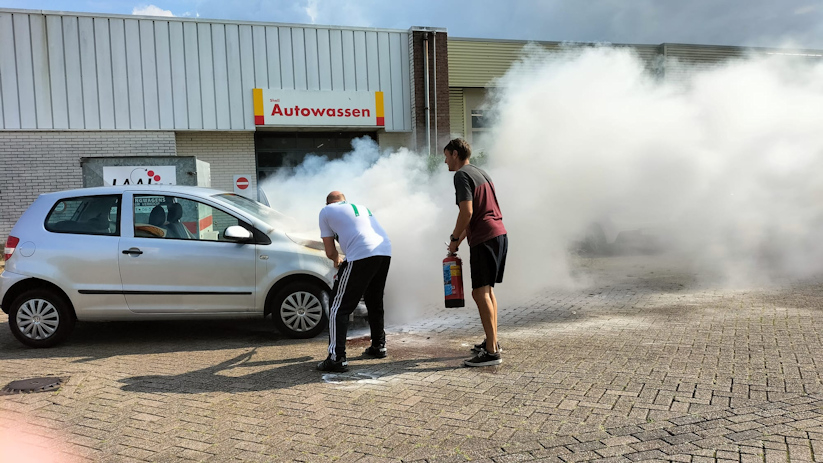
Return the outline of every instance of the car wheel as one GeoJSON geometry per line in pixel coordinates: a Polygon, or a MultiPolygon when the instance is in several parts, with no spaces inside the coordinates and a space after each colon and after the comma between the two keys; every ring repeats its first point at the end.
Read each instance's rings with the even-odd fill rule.
{"type": "Polygon", "coordinates": [[[64,297],[50,290],[44,289],[35,289],[26,292],[17,297],[11,306],[9,313],[9,325],[14,336],[22,343],[31,347],[41,348],[53,346],[65,340],[74,327],[75,319],[68,302],[64,297]]]}
{"type": "Polygon", "coordinates": [[[275,326],[284,335],[294,338],[310,338],[319,334],[327,327],[326,318],[323,302],[325,293],[318,285],[308,282],[290,283],[276,294],[272,302],[271,311],[275,326]]]}

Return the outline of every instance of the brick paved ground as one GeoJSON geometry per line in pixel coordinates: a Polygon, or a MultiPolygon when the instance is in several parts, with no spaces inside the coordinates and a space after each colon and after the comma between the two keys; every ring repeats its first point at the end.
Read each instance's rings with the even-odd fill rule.
{"type": "Polygon", "coordinates": [[[504,364],[498,367],[470,369],[459,366],[482,331],[474,309],[434,310],[414,325],[390,328],[388,359],[358,359],[366,340],[350,342],[350,373],[321,375],[313,367],[325,354],[325,336],[304,342],[284,339],[259,322],[145,323],[79,324],[69,343],[44,351],[22,348],[5,327],[0,328],[0,386],[17,379],[49,375],[69,378],[58,392],[0,397],[0,453],[22,447],[58,456],[61,461],[427,461],[431,462],[602,461],[823,461],[823,351],[820,337],[823,330],[823,279],[752,290],[721,290],[700,282],[691,271],[656,263],[649,258],[613,258],[583,261],[581,267],[594,284],[581,289],[545,291],[524,302],[500,308],[504,364]]]}

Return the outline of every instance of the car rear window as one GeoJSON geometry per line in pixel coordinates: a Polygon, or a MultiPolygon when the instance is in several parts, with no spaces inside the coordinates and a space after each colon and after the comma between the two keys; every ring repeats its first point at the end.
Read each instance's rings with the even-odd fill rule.
{"type": "Polygon", "coordinates": [[[57,233],[84,234],[118,236],[120,235],[119,224],[121,199],[120,195],[103,195],[101,196],[89,196],[61,199],[54,204],[45,221],[45,228],[49,231],[57,233]]]}

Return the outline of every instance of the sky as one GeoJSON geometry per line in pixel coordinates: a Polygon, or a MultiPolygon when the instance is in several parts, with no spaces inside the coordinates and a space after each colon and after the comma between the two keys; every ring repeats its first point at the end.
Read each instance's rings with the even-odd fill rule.
{"type": "Polygon", "coordinates": [[[450,36],[547,41],[601,42],[643,44],[680,43],[765,47],[789,47],[823,49],[823,0],[487,0],[408,0],[404,2],[376,0],[155,0],[147,2],[123,0],[1,0],[0,6],[8,8],[35,9],[100,13],[195,17],[213,19],[404,29],[414,26],[444,27],[450,36]]]}

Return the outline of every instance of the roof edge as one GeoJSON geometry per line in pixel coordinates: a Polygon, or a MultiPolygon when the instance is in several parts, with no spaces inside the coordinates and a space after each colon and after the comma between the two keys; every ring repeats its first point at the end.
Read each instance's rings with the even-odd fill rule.
{"type": "Polygon", "coordinates": [[[379,32],[408,33],[407,29],[400,29],[365,27],[309,24],[230,20],[221,19],[198,18],[175,16],[154,16],[121,14],[47,10],[1,8],[0,13],[21,14],[36,14],[56,16],[68,16],[102,18],[175,21],[199,23],[209,23],[258,26],[269,26],[324,29],[379,32]]]}

